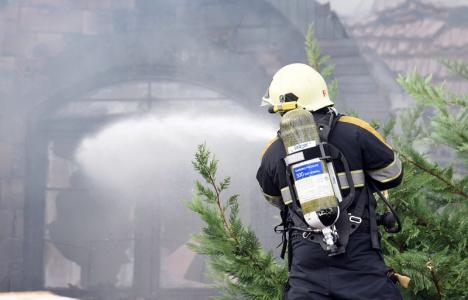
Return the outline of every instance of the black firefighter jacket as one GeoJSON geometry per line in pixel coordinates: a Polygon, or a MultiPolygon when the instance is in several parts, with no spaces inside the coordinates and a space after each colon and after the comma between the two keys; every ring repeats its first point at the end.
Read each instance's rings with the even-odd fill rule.
{"type": "MultiPolygon", "coordinates": [[[[331,257],[327,256],[320,245],[292,233],[289,243],[290,247],[288,251],[290,268],[288,280],[284,292],[284,300],[303,300],[307,299],[328,300],[332,299],[349,300],[364,300],[377,299],[394,300],[402,298],[396,286],[387,276],[388,269],[379,250],[380,245],[375,218],[370,216],[375,213],[375,201],[369,189],[369,181],[373,181],[379,189],[384,190],[397,186],[401,182],[403,174],[401,162],[380,134],[362,119],[341,115],[329,137],[328,142],[336,147],[344,154],[352,171],[352,177],[356,187],[354,199],[347,212],[354,215],[361,211],[362,222],[354,233],[349,236],[345,253],[331,257]]],[[[284,201],[289,201],[285,169],[283,159],[286,154],[281,139],[275,139],[264,150],[261,165],[257,173],[257,179],[267,200],[273,205],[281,207],[284,201]]],[[[347,195],[349,188],[341,163],[334,163],[343,196],[347,195]]],[[[320,118],[325,118],[326,114],[314,113],[315,121],[320,124],[320,118]]]]}

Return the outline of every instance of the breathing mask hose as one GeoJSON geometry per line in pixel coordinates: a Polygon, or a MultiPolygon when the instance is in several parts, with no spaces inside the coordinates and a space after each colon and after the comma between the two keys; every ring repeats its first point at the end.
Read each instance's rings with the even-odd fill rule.
{"type": "Polygon", "coordinates": [[[402,229],[402,225],[400,219],[398,215],[391,204],[388,201],[381,191],[376,187],[375,183],[370,180],[370,184],[373,189],[379,196],[394,216],[397,226],[393,228],[388,228],[390,229],[385,228],[386,232],[393,233],[397,233],[401,231],[402,229]]]}

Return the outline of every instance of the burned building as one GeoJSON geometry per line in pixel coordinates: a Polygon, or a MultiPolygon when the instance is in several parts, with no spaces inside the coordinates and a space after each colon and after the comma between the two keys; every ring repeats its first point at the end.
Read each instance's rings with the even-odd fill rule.
{"type": "Polygon", "coordinates": [[[314,25],[323,53],[331,55],[341,90],[336,104],[341,111],[356,110],[365,118],[385,119],[392,111],[388,92],[379,82],[354,39],[350,38],[341,22],[328,6],[309,1],[259,0],[255,1],[201,0],[194,1],[108,0],[0,0],[0,291],[51,290],[64,295],[86,299],[204,299],[216,293],[209,285],[203,260],[186,249],[185,244],[201,225],[182,203],[190,198],[195,175],[190,164],[196,145],[205,141],[220,158],[225,174],[233,177],[233,193],[241,193],[241,209],[244,220],[253,226],[263,242],[271,246],[280,242],[271,229],[276,211],[263,201],[254,178],[260,152],[267,140],[275,135],[276,119],[266,114],[259,104],[273,73],[281,66],[293,62],[305,62],[304,36],[310,24],[314,25]]]}

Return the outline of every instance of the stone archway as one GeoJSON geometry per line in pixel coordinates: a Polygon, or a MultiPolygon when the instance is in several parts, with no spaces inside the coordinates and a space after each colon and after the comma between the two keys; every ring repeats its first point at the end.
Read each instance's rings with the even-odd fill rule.
{"type": "MultiPolygon", "coordinates": [[[[94,198],[88,195],[86,186],[74,179],[79,172],[74,166],[73,151],[84,135],[88,135],[109,123],[119,120],[122,116],[95,115],[91,105],[98,104],[110,104],[99,108],[113,107],[109,105],[118,102],[131,102],[130,116],[136,116],[155,105],[159,108],[158,101],[165,101],[161,108],[168,113],[170,101],[183,102],[176,94],[173,101],[163,85],[160,93],[153,97],[151,91],[157,92],[156,83],[168,81],[167,77],[146,77],[139,82],[146,82],[147,87],[140,88],[142,84],[135,83],[138,89],[118,89],[111,94],[107,92],[109,88],[104,88],[97,92],[89,93],[82,98],[78,98],[47,112],[47,116],[38,123],[38,127],[31,131],[32,137],[30,147],[29,161],[36,167],[30,170],[30,182],[28,198],[28,210],[29,222],[27,229],[26,262],[31,271],[28,275],[33,284],[41,284],[48,288],[56,288],[65,292],[61,287],[64,283],[75,285],[79,284],[79,288],[87,288],[92,274],[73,275],[81,268],[81,272],[90,273],[88,265],[92,259],[88,261],[85,255],[97,256],[91,246],[84,245],[81,240],[90,240],[89,234],[75,241],[73,235],[78,239],[76,229],[83,218],[70,213],[70,209],[77,213],[90,209],[95,214],[97,209],[91,209],[94,198]],[[62,269],[68,269],[70,273],[58,273],[54,263],[62,269]],[[75,202],[87,202],[89,207],[76,206],[75,202]],[[41,255],[48,261],[45,265],[40,265],[41,255]],[[149,94],[140,94],[141,89],[144,93],[149,88],[149,94]],[[45,236],[47,247],[42,246],[45,236]],[[71,265],[72,260],[81,267],[71,265]],[[67,238],[67,231],[72,237],[67,238]],[[67,280],[70,276],[76,279],[67,280]],[[62,258],[56,259],[60,253],[62,258]],[[77,251],[77,247],[84,250],[77,251]]],[[[154,280],[160,280],[152,277],[155,272],[153,267],[159,270],[159,261],[156,266],[141,261],[153,261],[152,257],[159,255],[151,240],[145,238],[146,242],[135,243],[136,258],[135,273],[140,275],[134,279],[135,288],[143,295],[159,292],[158,285],[154,286],[154,280]]],[[[197,100],[193,93],[187,93],[192,104],[203,106],[206,101],[226,101],[225,96],[201,87],[201,97],[197,100]]],[[[139,210],[140,230],[134,232],[150,238],[153,234],[140,229],[154,227],[148,221],[156,216],[146,214],[154,210],[147,207],[139,210]]],[[[183,85],[170,89],[186,95],[190,84],[174,77],[172,81],[183,85]]],[[[96,236],[99,231],[87,231],[96,239],[104,240],[103,235],[113,234],[109,231],[96,236]]],[[[199,288],[197,292],[205,295],[209,292],[199,288]]],[[[96,218],[89,219],[86,224],[94,222],[100,218],[96,218]]],[[[115,276],[116,268],[112,274],[99,276],[115,276]]],[[[112,111],[122,112],[120,108],[112,111]]],[[[116,86],[126,85],[121,83],[116,86]]],[[[187,236],[185,232],[181,236],[187,236]]]]}
{"type": "MultiPolygon", "coordinates": [[[[170,19],[154,21],[152,13],[136,12],[126,12],[122,18],[129,27],[111,35],[97,35],[82,39],[74,39],[63,52],[47,60],[39,71],[44,74],[43,85],[29,92],[39,95],[39,103],[31,109],[29,124],[27,158],[27,187],[25,211],[24,282],[25,289],[44,289],[43,243],[45,211],[46,202],[43,196],[46,189],[48,144],[52,134],[66,136],[75,130],[81,134],[90,130],[84,122],[50,122],[49,117],[55,111],[77,100],[91,91],[108,85],[136,80],[152,80],[164,78],[194,83],[224,95],[252,111],[259,110],[258,101],[276,68],[292,60],[303,60],[303,37],[273,8],[268,3],[258,2],[252,7],[248,1],[233,2],[205,1],[196,6],[187,1],[174,1],[175,11],[182,14],[189,21],[178,29],[166,26],[170,19]],[[240,19],[229,17],[235,10],[240,19]],[[216,21],[208,16],[217,16],[216,21]],[[186,7],[180,13],[179,7],[186,7]]],[[[144,290],[151,294],[151,289],[144,285],[144,290]]]]}

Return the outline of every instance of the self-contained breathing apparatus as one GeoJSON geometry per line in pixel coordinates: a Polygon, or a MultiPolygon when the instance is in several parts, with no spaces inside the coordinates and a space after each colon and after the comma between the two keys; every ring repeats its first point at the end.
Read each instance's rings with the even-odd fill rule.
{"type": "MultiPolygon", "coordinates": [[[[328,120],[324,123],[317,124],[311,112],[297,107],[294,95],[287,95],[282,101],[281,105],[270,107],[269,111],[282,113],[279,135],[286,151],[286,155],[284,159],[286,175],[288,186],[281,191],[285,206],[282,211],[282,230],[277,226],[275,230],[283,233],[283,248],[280,256],[284,257],[287,245],[286,232],[291,238],[291,231],[301,231],[303,237],[320,244],[329,256],[344,253],[349,236],[358,228],[362,220],[360,215],[353,215],[347,212],[354,200],[355,194],[355,187],[352,174],[346,159],[339,149],[328,143],[328,139],[337,121],[340,117],[333,108],[329,108],[328,114],[328,120]],[[349,187],[349,191],[346,196],[342,195],[333,163],[339,161],[344,168],[345,178],[349,187]],[[344,232],[341,236],[339,232],[344,232]]],[[[376,214],[375,219],[378,225],[383,225],[387,232],[400,232],[401,224],[396,213],[383,195],[370,180],[370,186],[383,200],[389,211],[382,215],[376,214]]]]}
{"type": "Polygon", "coordinates": [[[299,201],[303,216],[308,226],[323,234],[324,250],[333,255],[337,250],[339,239],[337,231],[334,225],[338,218],[340,213],[339,203],[342,199],[331,158],[325,149],[330,145],[321,142],[316,124],[311,113],[302,109],[295,109],[287,112],[282,118],[280,124],[280,133],[287,155],[284,160],[286,164],[287,179],[290,193],[294,195],[292,200],[299,201]]]}

